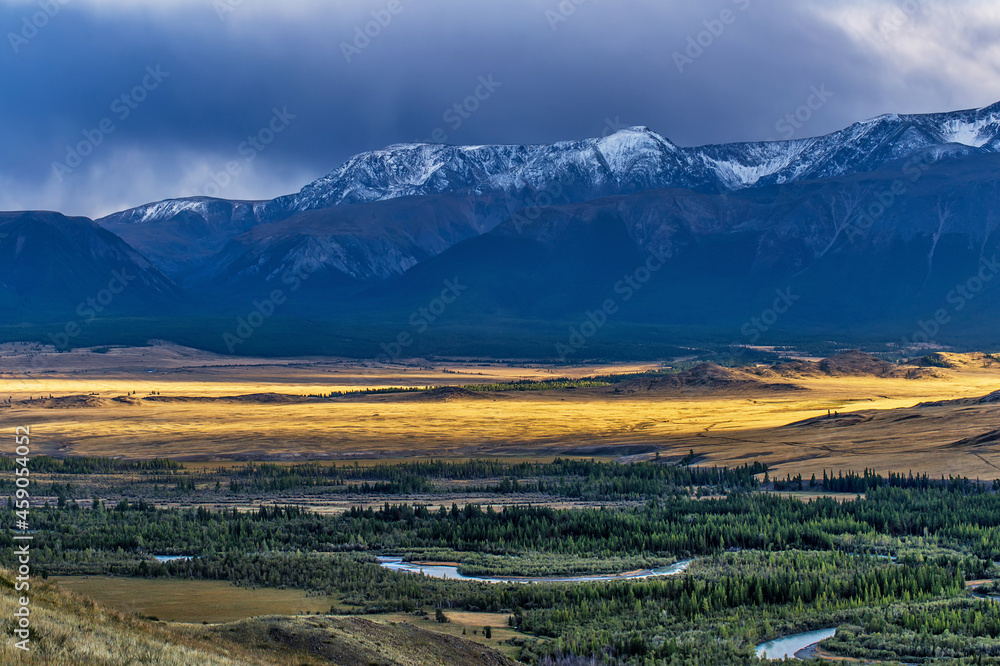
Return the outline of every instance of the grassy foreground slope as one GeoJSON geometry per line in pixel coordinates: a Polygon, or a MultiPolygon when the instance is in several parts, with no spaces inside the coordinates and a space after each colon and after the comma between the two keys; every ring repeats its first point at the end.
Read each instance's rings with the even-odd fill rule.
{"type": "Polygon", "coordinates": [[[233,665],[294,666],[329,664],[348,666],[423,666],[464,665],[509,666],[514,663],[499,653],[472,642],[423,630],[406,624],[385,624],[353,617],[261,617],[228,624],[204,625],[164,624],[105,608],[88,599],[33,580],[30,592],[32,639],[27,653],[14,647],[12,618],[18,607],[10,570],[0,569],[0,614],[3,638],[0,647],[0,663],[54,666],[108,666],[146,664],[160,666],[228,666],[233,665]]]}

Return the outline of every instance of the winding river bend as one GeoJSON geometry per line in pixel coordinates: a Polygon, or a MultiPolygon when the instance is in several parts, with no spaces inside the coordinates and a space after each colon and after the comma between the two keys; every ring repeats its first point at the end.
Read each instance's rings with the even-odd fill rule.
{"type": "Polygon", "coordinates": [[[426,565],[417,563],[405,562],[400,558],[378,557],[377,561],[381,567],[392,570],[420,574],[439,579],[486,582],[491,583],[529,583],[552,582],[585,582],[627,580],[677,575],[686,570],[691,563],[691,560],[680,561],[670,566],[611,575],[592,575],[565,577],[490,577],[466,576],[459,573],[457,566],[441,565],[426,565]]]}
{"type": "Polygon", "coordinates": [[[836,628],[824,629],[781,637],[757,646],[757,656],[761,658],[778,659],[789,657],[794,658],[796,653],[827,638],[834,636],[836,628]]]}

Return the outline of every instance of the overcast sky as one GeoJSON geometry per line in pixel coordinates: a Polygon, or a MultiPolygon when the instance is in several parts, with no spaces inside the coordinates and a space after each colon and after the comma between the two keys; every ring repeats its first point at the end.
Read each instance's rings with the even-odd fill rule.
{"type": "Polygon", "coordinates": [[[458,144],[541,143],[597,136],[617,126],[645,125],[681,145],[819,135],[885,112],[918,113],[981,107],[1000,100],[1000,2],[972,0],[698,0],[300,0],[0,0],[0,210],[46,209],[93,217],[159,199],[208,193],[228,198],[268,198],[296,191],[358,152],[436,137],[458,144]],[[809,101],[816,107],[791,124],[780,121],[809,101]],[[236,176],[212,179],[235,161],[236,176]]]}

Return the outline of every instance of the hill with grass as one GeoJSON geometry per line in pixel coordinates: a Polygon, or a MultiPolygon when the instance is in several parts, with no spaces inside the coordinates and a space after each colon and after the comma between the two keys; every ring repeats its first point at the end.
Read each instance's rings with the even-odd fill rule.
{"type": "Polygon", "coordinates": [[[355,617],[323,616],[265,616],[232,623],[207,625],[169,624],[106,608],[89,599],[40,581],[31,580],[30,599],[30,637],[28,653],[15,647],[13,618],[22,592],[14,592],[13,572],[0,568],[0,615],[3,619],[5,639],[0,645],[0,663],[46,666],[117,666],[121,665],[180,666],[296,666],[334,664],[345,666],[512,666],[514,662],[487,647],[456,637],[443,635],[405,624],[382,623],[355,617]]]}

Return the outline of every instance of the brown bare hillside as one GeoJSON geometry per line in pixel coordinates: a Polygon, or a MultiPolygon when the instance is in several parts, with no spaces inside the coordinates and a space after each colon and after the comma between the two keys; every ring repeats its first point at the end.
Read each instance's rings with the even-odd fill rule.
{"type": "Polygon", "coordinates": [[[307,397],[275,393],[263,393],[233,396],[210,397],[200,396],[165,396],[157,395],[144,397],[142,401],[155,402],[221,402],[263,404],[289,404],[307,402],[313,399],[307,397]]]}
{"type": "Polygon", "coordinates": [[[29,408],[52,409],[69,409],[105,407],[109,405],[109,401],[94,395],[70,395],[66,396],[53,396],[34,398],[16,403],[19,407],[29,408]]]}
{"type": "Polygon", "coordinates": [[[342,666],[411,666],[512,666],[516,663],[498,652],[474,642],[425,630],[406,623],[383,623],[357,617],[309,617],[303,618],[275,616],[251,619],[224,625],[213,625],[207,633],[226,643],[245,644],[265,644],[277,652],[288,651],[317,660],[303,663],[330,663],[342,666]]]}
{"type": "Polygon", "coordinates": [[[478,400],[494,400],[501,396],[493,395],[480,391],[472,391],[464,388],[453,386],[443,386],[424,391],[418,393],[400,394],[405,399],[425,401],[478,400]]]}
{"type": "Polygon", "coordinates": [[[703,363],[691,369],[675,374],[662,376],[644,377],[620,383],[608,390],[615,394],[632,394],[646,392],[674,391],[683,389],[709,391],[733,390],[782,391],[802,390],[793,384],[767,382],[745,371],[721,367],[712,363],[703,363]]]}
{"type": "Polygon", "coordinates": [[[913,360],[909,363],[922,367],[934,367],[954,369],[970,367],[978,367],[987,368],[1000,366],[1000,360],[996,356],[978,352],[964,353],[935,352],[913,360]]]}
{"type": "Polygon", "coordinates": [[[857,350],[853,350],[829,357],[818,362],[798,360],[777,364],[770,368],[761,369],[753,372],[762,376],[777,376],[791,378],[814,377],[868,377],[918,379],[941,378],[945,376],[934,368],[958,367],[930,362],[919,364],[919,368],[911,365],[902,366],[894,364],[857,350]]]}
{"type": "Polygon", "coordinates": [[[0,645],[0,663],[36,666],[120,666],[129,665],[176,666],[314,666],[333,664],[348,666],[475,666],[513,666],[515,662],[483,645],[403,624],[381,623],[359,618],[308,616],[298,617],[272,616],[216,625],[170,624],[149,620],[101,606],[91,600],[32,579],[30,594],[31,639],[28,653],[16,648],[10,634],[19,593],[14,592],[12,571],[0,569],[0,615],[6,619],[8,637],[0,645]]]}

